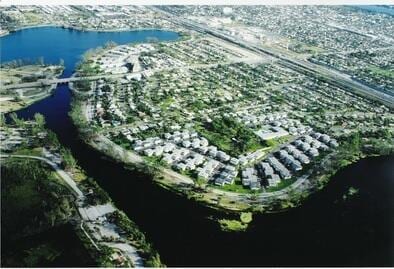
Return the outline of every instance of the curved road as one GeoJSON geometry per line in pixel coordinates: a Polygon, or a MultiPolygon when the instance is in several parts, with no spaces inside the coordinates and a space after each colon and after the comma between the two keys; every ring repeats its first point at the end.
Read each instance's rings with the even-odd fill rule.
{"type": "MultiPolygon", "coordinates": [[[[55,170],[55,171],[73,191],[73,192],[78,200],[77,201],[78,207],[82,207],[81,202],[85,199],[85,195],[82,192],[78,187],[73,179],[63,170],[55,163],[48,159],[43,157],[27,155],[16,155],[6,154],[4,155],[0,155],[0,159],[3,158],[24,158],[33,159],[45,162],[55,170]]],[[[130,244],[124,243],[116,243],[102,242],[111,247],[116,248],[120,250],[130,258],[132,262],[135,267],[144,267],[143,260],[138,253],[136,248],[130,244]]],[[[85,234],[90,240],[97,250],[99,248],[91,237],[86,231],[83,227],[83,222],[84,220],[81,215],[82,220],[81,224],[81,228],[85,234]]]]}
{"type": "Polygon", "coordinates": [[[78,199],[83,200],[85,197],[81,190],[78,188],[74,180],[63,170],[55,163],[46,158],[37,156],[25,155],[12,155],[6,154],[8,155],[1,155],[0,157],[22,158],[26,158],[38,160],[42,161],[46,163],[52,167],[55,171],[64,181],[67,185],[71,188],[78,199]]]}
{"type": "MultiPolygon", "coordinates": [[[[94,146],[100,151],[105,150],[107,155],[108,153],[112,158],[121,160],[126,163],[136,164],[140,164],[146,161],[140,156],[129,150],[126,150],[102,135],[99,135],[95,140],[94,146]]],[[[274,197],[281,198],[286,196],[290,190],[294,190],[309,184],[308,178],[311,175],[307,174],[299,178],[292,184],[280,190],[272,192],[268,192],[260,193],[257,199],[262,202],[265,199],[274,197]]],[[[194,186],[195,182],[191,178],[176,172],[170,169],[165,168],[161,167],[161,173],[177,183],[181,183],[194,186]]],[[[247,200],[250,198],[250,194],[231,192],[213,188],[208,187],[208,190],[216,194],[238,199],[239,200],[247,200]]]]}

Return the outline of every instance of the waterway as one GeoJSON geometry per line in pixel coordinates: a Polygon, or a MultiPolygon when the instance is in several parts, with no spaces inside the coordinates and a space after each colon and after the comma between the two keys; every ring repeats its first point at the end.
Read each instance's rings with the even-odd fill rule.
{"type": "MultiPolygon", "coordinates": [[[[37,112],[44,114],[49,128],[56,132],[61,142],[72,150],[82,168],[108,192],[117,206],[126,212],[130,218],[136,222],[161,255],[163,262],[169,266],[330,266],[338,265],[367,266],[393,266],[394,236],[394,201],[393,196],[394,170],[394,156],[368,158],[360,161],[337,173],[324,190],[311,196],[302,207],[281,213],[256,216],[247,232],[241,233],[230,233],[222,232],[218,224],[211,220],[210,216],[223,217],[224,213],[220,213],[176,195],[157,186],[142,174],[127,171],[121,164],[110,161],[99,153],[89,148],[78,139],[76,131],[67,114],[69,110],[70,94],[68,87],[63,85],[57,88],[53,96],[40,101],[17,113],[20,117],[31,118],[37,112]],[[343,197],[351,186],[357,189],[357,194],[347,199],[343,197]]],[[[2,61],[27,57],[31,58],[43,56],[47,60],[58,62],[62,57],[66,64],[65,77],[71,73],[80,56],[85,50],[101,45],[110,40],[120,43],[144,41],[148,37],[156,37],[161,40],[176,40],[177,34],[172,32],[148,31],[109,33],[79,32],[59,28],[48,27],[22,30],[0,39],[2,61]],[[46,45],[47,40],[57,40],[51,45],[46,45]]]]}

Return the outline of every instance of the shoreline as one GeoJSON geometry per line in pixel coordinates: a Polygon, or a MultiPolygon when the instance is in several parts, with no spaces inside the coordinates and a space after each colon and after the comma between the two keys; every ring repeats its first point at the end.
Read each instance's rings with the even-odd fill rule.
{"type": "MultiPolygon", "coordinates": [[[[0,110],[0,113],[6,114],[19,111],[28,107],[31,105],[47,98],[54,94],[54,93],[58,86],[58,84],[53,84],[49,86],[49,87],[46,91],[48,92],[47,93],[42,95],[37,98],[27,99],[26,101],[22,100],[24,103],[24,105],[21,105],[21,107],[14,109],[12,108],[4,111],[0,110]]],[[[59,78],[63,73],[65,69],[65,68],[63,65],[61,72],[57,74],[55,74],[53,78],[59,78]]],[[[37,87],[40,88],[44,88],[42,87],[37,87]]]]}
{"type": "Polygon", "coordinates": [[[160,267],[164,266],[160,260],[159,255],[155,249],[151,245],[151,243],[146,241],[141,230],[138,225],[125,214],[125,212],[118,208],[106,191],[98,185],[93,178],[94,184],[83,185],[86,179],[86,182],[89,178],[84,170],[78,166],[69,170],[64,169],[56,164],[51,160],[39,154],[35,153],[31,155],[9,153],[0,155],[0,160],[7,159],[28,159],[44,163],[47,165],[50,170],[57,174],[57,176],[74,198],[72,202],[76,211],[77,220],[71,224],[77,232],[76,234],[89,253],[93,256],[101,253],[102,245],[107,245],[115,251],[125,251],[124,246],[129,245],[128,249],[133,249],[133,255],[127,252],[123,253],[131,263],[132,267],[141,267],[145,266],[150,267],[150,264],[157,262],[156,266],[160,265],[160,267]],[[93,221],[88,215],[88,209],[96,206],[109,206],[113,208],[111,215],[117,215],[123,221],[113,221],[114,225],[125,231],[127,239],[121,238],[126,241],[116,245],[116,241],[106,240],[105,238],[97,239],[97,235],[91,230],[92,224],[101,225],[93,221]],[[106,201],[96,205],[88,202],[85,193],[88,189],[94,193],[100,193],[101,196],[106,196],[106,201]],[[74,178],[77,173],[85,178],[79,181],[74,178]],[[79,228],[83,233],[78,233],[79,228]],[[140,235],[135,238],[135,235],[140,235]],[[133,238],[131,241],[129,238],[133,238]]]}
{"type": "MultiPolygon", "coordinates": [[[[249,198],[254,194],[248,194],[232,192],[221,190],[222,194],[215,193],[215,188],[211,187],[199,188],[194,185],[180,187],[176,182],[167,175],[161,171],[156,175],[152,175],[146,172],[150,166],[145,162],[133,162],[122,160],[122,158],[107,154],[102,149],[97,142],[82,140],[90,147],[105,157],[109,157],[113,162],[130,166],[126,169],[131,172],[136,171],[145,175],[156,184],[162,188],[174,193],[189,200],[193,200],[203,206],[223,212],[232,214],[236,213],[249,212],[263,214],[270,214],[282,212],[301,206],[307,200],[310,195],[315,194],[326,187],[326,186],[337,173],[351,165],[356,163],[363,159],[374,157],[390,156],[392,154],[368,154],[362,152],[354,155],[352,160],[348,161],[346,165],[332,168],[331,170],[318,176],[316,175],[313,176],[314,183],[307,189],[299,192],[297,201],[292,200],[295,198],[290,195],[287,198],[279,197],[272,201],[284,201],[294,202],[294,206],[283,206],[270,210],[265,207],[264,198],[253,201],[249,198]],[[215,199],[208,199],[200,196],[205,194],[208,195],[216,195],[217,199],[229,198],[239,196],[226,205],[215,203],[215,199]],[[243,203],[244,207],[240,208],[242,199],[248,199],[248,203],[243,203]],[[236,202],[233,207],[231,202],[236,202]]],[[[283,189],[273,192],[261,192],[258,194],[268,194],[272,193],[272,197],[277,193],[289,191],[295,191],[292,186],[296,182],[283,189]]],[[[124,149],[122,153],[119,152],[119,156],[126,156],[128,151],[124,149]]],[[[113,141],[112,147],[117,146],[113,141]]],[[[336,158],[336,155],[328,157],[336,158]]],[[[311,170],[310,173],[315,172],[315,170],[311,170]]]]}
{"type": "MultiPolygon", "coordinates": [[[[140,172],[162,188],[170,191],[178,195],[194,201],[202,205],[219,211],[231,213],[251,212],[256,213],[275,213],[284,211],[301,206],[308,197],[313,194],[318,192],[326,186],[338,171],[364,158],[378,156],[384,156],[388,154],[367,153],[361,150],[352,154],[351,158],[345,160],[346,164],[335,164],[327,170],[321,167],[317,170],[315,166],[302,177],[307,177],[308,185],[306,188],[297,189],[301,184],[293,188],[300,178],[287,187],[273,192],[247,193],[243,193],[231,192],[214,188],[209,186],[197,186],[191,178],[188,179],[193,183],[180,180],[180,177],[186,177],[172,170],[172,173],[168,173],[167,169],[163,167],[152,167],[140,156],[131,151],[125,149],[115,143],[102,135],[95,135],[95,138],[85,139],[81,137],[83,142],[104,156],[109,158],[113,161],[129,167],[125,167],[127,170],[140,172]],[[158,174],[150,174],[146,172],[152,170],[149,168],[159,168],[158,174]],[[322,171],[320,175],[318,171],[322,171]]],[[[335,161],[340,153],[340,151],[326,155],[319,163],[320,164],[327,160],[335,161]]],[[[83,102],[80,102],[83,120],[86,121],[86,113],[84,109],[83,102]]],[[[84,130],[76,125],[72,117],[70,117],[79,134],[84,130]]],[[[72,102],[73,105],[78,97],[74,95],[72,102]]]]}
{"type": "Polygon", "coordinates": [[[72,30],[83,32],[96,32],[100,33],[115,32],[128,32],[149,31],[169,31],[178,33],[181,37],[182,33],[176,30],[177,29],[161,28],[152,27],[148,28],[125,28],[103,29],[85,28],[81,28],[73,26],[68,25],[48,24],[38,24],[36,25],[22,26],[15,29],[11,31],[8,31],[1,35],[0,34],[0,38],[4,37],[16,32],[30,29],[48,27],[55,27],[72,30]]]}
{"type": "MultiPolygon", "coordinates": [[[[233,212],[241,212],[250,211],[262,213],[275,212],[281,211],[300,206],[308,196],[324,187],[326,178],[330,179],[342,166],[334,161],[345,147],[340,148],[335,152],[322,155],[304,174],[295,176],[294,181],[278,190],[271,192],[262,191],[258,192],[251,191],[246,193],[226,190],[220,188],[216,188],[205,183],[200,184],[195,182],[191,177],[185,175],[161,165],[152,165],[140,155],[131,150],[128,150],[120,146],[101,134],[94,132],[89,125],[85,102],[77,99],[82,95],[74,87],[70,87],[73,93],[72,106],[72,113],[76,108],[75,118],[71,117],[74,124],[80,134],[89,134],[85,138],[81,137],[84,142],[103,155],[109,157],[116,162],[126,165],[131,165],[132,170],[140,171],[160,186],[204,205],[219,210],[227,210],[233,212]],[[328,169],[321,164],[328,161],[328,169]]],[[[360,147],[359,151],[352,153],[353,155],[349,164],[358,160],[362,151],[360,147]]]]}
{"type": "MultiPolygon", "coordinates": [[[[181,179],[185,176],[171,170],[170,174],[165,167],[153,167],[160,169],[158,173],[153,175],[146,172],[150,170],[151,166],[140,156],[128,150],[122,148],[110,140],[100,135],[95,138],[88,140],[81,138],[88,146],[104,156],[109,158],[114,162],[130,166],[126,169],[133,173],[133,170],[141,173],[161,187],[178,195],[194,201],[200,204],[216,210],[231,213],[251,212],[256,213],[274,213],[289,209],[289,207],[282,207],[271,210],[267,208],[268,204],[267,200],[276,201],[290,201],[294,198],[290,192],[297,190],[293,187],[299,180],[284,188],[273,192],[243,193],[232,192],[215,188],[210,186],[198,187],[190,177],[188,182],[181,179]],[[109,149],[117,149],[110,152],[109,149]]],[[[300,206],[305,199],[310,195],[318,191],[318,188],[309,182],[309,188],[303,189],[297,192],[300,196],[305,195],[297,203],[296,207],[300,206]]],[[[310,177],[314,170],[311,170],[307,176],[310,177]]],[[[81,130],[74,124],[79,134],[81,130]]],[[[339,167],[333,174],[340,169],[339,167]]]]}

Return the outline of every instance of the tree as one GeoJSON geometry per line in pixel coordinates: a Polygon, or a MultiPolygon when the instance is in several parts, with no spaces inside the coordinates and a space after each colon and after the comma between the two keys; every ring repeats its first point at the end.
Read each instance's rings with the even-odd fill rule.
{"type": "Polygon", "coordinates": [[[195,183],[196,187],[201,188],[199,189],[204,189],[205,184],[206,182],[203,178],[199,177],[195,180],[195,183]]]}
{"type": "Polygon", "coordinates": [[[23,127],[24,123],[24,121],[18,118],[17,114],[14,112],[10,114],[10,117],[12,121],[15,125],[19,127],[23,127]]]}
{"type": "Polygon", "coordinates": [[[148,261],[146,265],[149,267],[161,267],[163,266],[161,262],[160,257],[158,253],[153,253],[155,254],[152,254],[148,261]]]}
{"type": "Polygon", "coordinates": [[[13,99],[14,102],[18,102],[22,101],[22,100],[19,95],[15,95],[13,99]]]}
{"type": "Polygon", "coordinates": [[[117,46],[117,43],[113,41],[108,41],[104,46],[105,49],[108,49],[113,48],[117,46]]]}
{"type": "Polygon", "coordinates": [[[5,126],[6,120],[5,122],[5,117],[3,113],[0,113],[0,127],[1,127],[5,126]]]}
{"type": "Polygon", "coordinates": [[[59,142],[57,137],[55,133],[53,131],[49,130],[48,129],[48,133],[46,139],[46,144],[49,146],[59,147],[60,146],[60,142],[59,142]]]}
{"type": "Polygon", "coordinates": [[[94,54],[94,50],[90,49],[86,51],[82,56],[82,61],[85,62],[89,60],[94,54]]]}
{"type": "Polygon", "coordinates": [[[68,149],[64,149],[64,147],[61,151],[61,154],[63,158],[63,163],[65,168],[68,169],[74,169],[77,163],[73,156],[72,155],[71,151],[68,149]]]}
{"type": "Polygon", "coordinates": [[[40,130],[42,130],[44,128],[45,124],[45,118],[42,114],[38,113],[35,113],[34,116],[35,122],[40,130]]]}

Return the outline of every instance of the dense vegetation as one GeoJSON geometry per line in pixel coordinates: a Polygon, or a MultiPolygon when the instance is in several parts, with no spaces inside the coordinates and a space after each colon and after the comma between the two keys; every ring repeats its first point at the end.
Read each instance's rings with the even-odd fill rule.
{"type": "MultiPolygon", "coordinates": [[[[34,160],[10,159],[2,162],[1,177],[2,181],[1,198],[1,207],[2,221],[1,225],[2,237],[2,266],[47,266],[52,264],[56,259],[61,258],[65,249],[60,245],[52,240],[52,236],[48,237],[48,240],[42,240],[47,236],[41,236],[66,223],[71,219],[75,211],[72,202],[72,198],[69,191],[61,184],[56,175],[41,162],[34,160]],[[28,240],[32,237],[37,237],[41,240],[28,240]]],[[[78,243],[77,238],[74,242],[78,243]]]]}
{"type": "Polygon", "coordinates": [[[2,195],[2,234],[28,234],[33,232],[38,229],[48,226],[53,226],[60,222],[66,221],[72,216],[73,208],[69,191],[60,182],[55,174],[48,169],[44,163],[34,160],[11,159],[3,162],[1,171],[2,185],[1,193],[2,195]]]}
{"type": "Polygon", "coordinates": [[[365,133],[362,136],[360,132],[354,133],[346,137],[343,137],[340,142],[341,145],[335,154],[335,157],[321,164],[321,170],[316,170],[313,177],[320,180],[317,181],[319,188],[322,188],[338,170],[354,162],[363,157],[371,155],[389,155],[394,153],[394,146],[392,142],[393,134],[386,129],[375,132],[365,133]],[[366,136],[367,134],[368,138],[362,138],[366,136]]]}
{"type": "Polygon", "coordinates": [[[233,119],[226,117],[220,118],[222,119],[217,118],[213,119],[211,123],[205,122],[203,126],[199,127],[198,130],[202,135],[208,139],[211,144],[216,145],[219,149],[224,151],[233,156],[237,156],[246,152],[253,151],[264,146],[261,143],[258,137],[250,130],[239,123],[233,119]]]}
{"type": "Polygon", "coordinates": [[[69,113],[74,125],[78,128],[79,133],[82,139],[88,140],[92,138],[97,134],[96,129],[94,126],[89,126],[87,121],[83,113],[84,113],[82,109],[82,101],[79,100],[80,97],[77,98],[74,98],[72,103],[71,104],[71,109],[69,113]]]}

